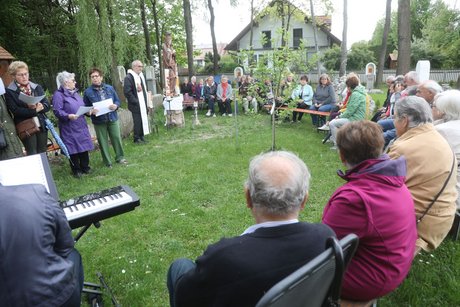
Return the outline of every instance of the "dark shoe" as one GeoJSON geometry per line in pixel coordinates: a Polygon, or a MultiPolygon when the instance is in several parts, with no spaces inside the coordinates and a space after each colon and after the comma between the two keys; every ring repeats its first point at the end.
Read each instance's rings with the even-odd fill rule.
{"type": "Polygon", "coordinates": [[[118,160],[117,163],[126,165],[127,164],[128,164],[127,160],[123,158],[123,160],[122,158],[119,162],[118,160]]]}
{"type": "Polygon", "coordinates": [[[108,168],[111,169],[112,169],[112,164],[107,165],[108,168]]]}
{"type": "Polygon", "coordinates": [[[149,142],[143,138],[139,139],[142,141],[140,142],[147,143],[149,142]]]}
{"type": "Polygon", "coordinates": [[[138,144],[143,144],[144,143],[141,139],[137,139],[133,141],[135,142],[133,143],[138,144]]]}
{"type": "Polygon", "coordinates": [[[85,174],[90,174],[92,171],[92,169],[90,168],[86,169],[85,168],[82,172],[85,174]]]}
{"type": "Polygon", "coordinates": [[[73,176],[76,178],[80,179],[82,176],[82,172],[78,171],[74,172],[73,176]]]}

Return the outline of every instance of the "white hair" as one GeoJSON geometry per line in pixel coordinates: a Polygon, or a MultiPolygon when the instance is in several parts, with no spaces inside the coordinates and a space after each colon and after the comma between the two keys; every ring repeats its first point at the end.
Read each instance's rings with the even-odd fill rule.
{"type": "Polygon", "coordinates": [[[438,111],[443,114],[442,118],[446,121],[456,120],[460,120],[460,90],[447,90],[447,91],[437,94],[434,99],[434,104],[438,111]]]}
{"type": "Polygon", "coordinates": [[[310,179],[310,174],[306,165],[300,158],[291,152],[283,151],[271,151],[257,156],[252,159],[249,166],[249,175],[245,185],[248,190],[254,207],[266,213],[281,216],[289,214],[299,210],[308,192],[310,179]],[[266,171],[263,162],[268,159],[272,158],[283,159],[290,167],[290,174],[281,180],[280,177],[273,176],[273,171],[266,171]]]}
{"type": "Polygon", "coordinates": [[[413,128],[425,124],[433,122],[432,112],[430,106],[424,98],[416,96],[407,96],[398,100],[395,104],[395,112],[398,118],[404,117],[408,118],[409,123],[408,127],[413,128]]]}
{"type": "Polygon", "coordinates": [[[63,86],[64,86],[65,81],[71,80],[75,78],[75,74],[74,73],[70,73],[66,71],[59,72],[56,78],[57,85],[58,87],[63,86]]]}

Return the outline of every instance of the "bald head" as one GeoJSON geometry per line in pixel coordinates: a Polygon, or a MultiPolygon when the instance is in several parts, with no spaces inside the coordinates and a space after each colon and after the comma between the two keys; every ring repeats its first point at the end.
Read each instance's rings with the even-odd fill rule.
{"type": "Polygon", "coordinates": [[[286,151],[275,151],[262,154],[255,157],[251,160],[249,168],[249,175],[246,183],[246,187],[253,207],[257,210],[263,213],[275,216],[281,216],[290,215],[299,211],[305,200],[308,193],[310,174],[304,162],[294,154],[286,151]]]}

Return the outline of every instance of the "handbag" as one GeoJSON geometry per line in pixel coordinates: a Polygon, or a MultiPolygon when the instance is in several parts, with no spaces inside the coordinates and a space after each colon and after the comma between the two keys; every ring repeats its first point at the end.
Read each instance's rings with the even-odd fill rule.
{"type": "Polygon", "coordinates": [[[18,135],[21,140],[23,140],[39,132],[41,130],[40,129],[36,124],[34,120],[34,118],[29,118],[27,119],[22,121],[16,124],[16,130],[18,135]]]}

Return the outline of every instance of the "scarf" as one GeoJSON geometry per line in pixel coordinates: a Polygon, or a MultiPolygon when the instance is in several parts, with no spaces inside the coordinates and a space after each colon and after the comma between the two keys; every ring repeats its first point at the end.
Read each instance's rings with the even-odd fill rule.
{"type": "Polygon", "coordinates": [[[23,93],[28,96],[32,96],[32,92],[31,90],[30,83],[26,84],[28,85],[23,85],[18,83],[15,81],[16,84],[19,90],[23,93]]]}
{"type": "Polygon", "coordinates": [[[224,100],[226,100],[226,95],[228,84],[229,83],[222,83],[222,87],[223,91],[222,98],[224,100]]]}

